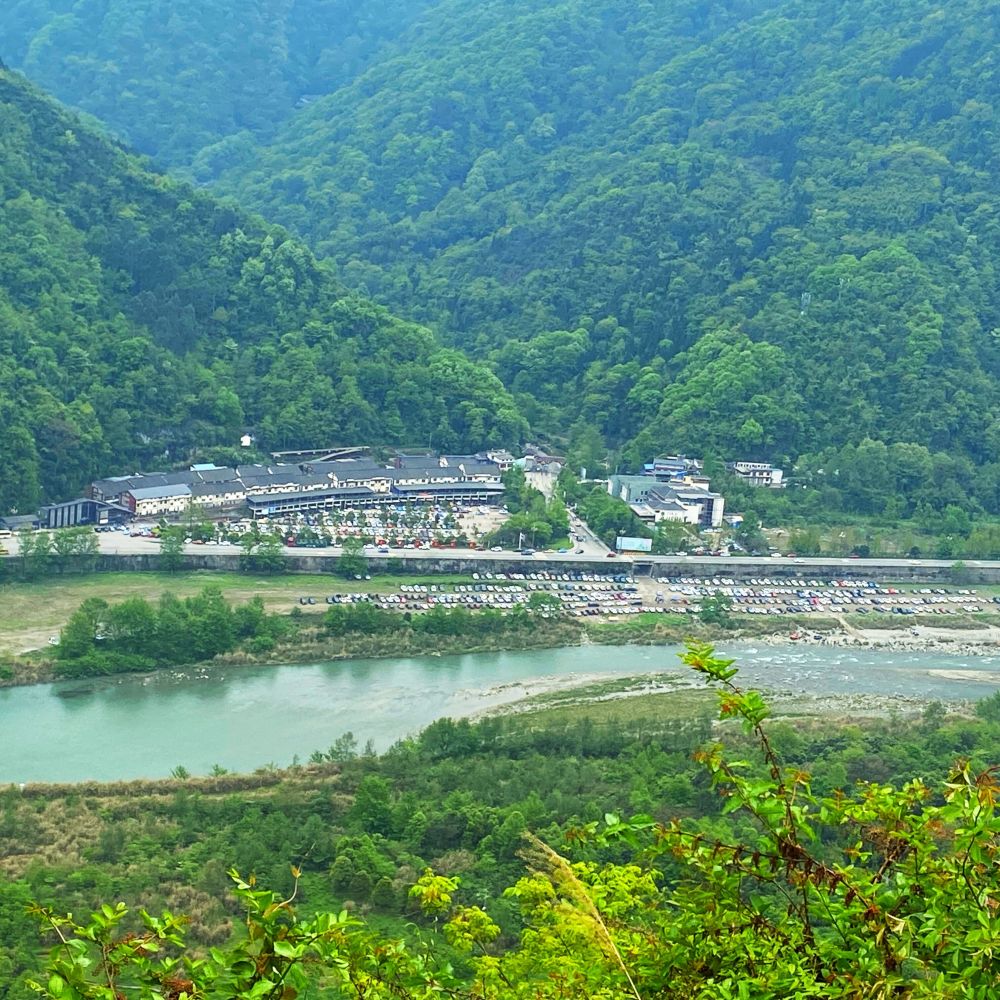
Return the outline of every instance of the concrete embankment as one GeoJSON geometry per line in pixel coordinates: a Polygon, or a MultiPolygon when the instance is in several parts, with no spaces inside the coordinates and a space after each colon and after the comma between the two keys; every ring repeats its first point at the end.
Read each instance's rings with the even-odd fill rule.
{"type": "MultiPolygon", "coordinates": [[[[966,564],[957,580],[954,564],[943,561],[796,559],[792,560],[665,558],[620,558],[524,557],[468,552],[445,554],[426,552],[409,552],[367,557],[370,571],[380,573],[438,574],[576,572],[601,574],[634,572],[636,577],[686,577],[704,579],[726,577],[741,581],[765,577],[776,580],[815,579],[865,579],[883,583],[1000,584],[1000,562],[975,562],[966,564]]],[[[288,572],[319,574],[336,572],[337,553],[331,550],[285,552],[288,572]]],[[[147,553],[101,554],[96,565],[99,571],[158,571],[159,553],[155,551],[147,553]]],[[[183,556],[185,569],[232,572],[240,569],[239,552],[188,552],[183,556]]]]}

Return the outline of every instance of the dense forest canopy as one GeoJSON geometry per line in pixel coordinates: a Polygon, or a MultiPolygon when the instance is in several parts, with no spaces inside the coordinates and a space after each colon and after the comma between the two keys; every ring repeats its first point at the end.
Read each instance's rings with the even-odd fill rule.
{"type": "Polygon", "coordinates": [[[429,5],[417,0],[197,0],[10,0],[0,8],[0,31],[6,60],[65,102],[102,120],[123,140],[167,166],[189,166],[197,160],[201,171],[225,160],[227,148],[267,137],[298,108],[354,78],[429,5]]]}
{"type": "MultiPolygon", "coordinates": [[[[954,502],[1000,511],[1000,290],[994,262],[1000,243],[993,58],[1000,16],[985,0],[961,0],[946,9],[927,0],[824,4],[816,0],[644,3],[621,0],[382,0],[285,0],[280,4],[99,0],[17,0],[0,12],[6,57],[61,98],[105,120],[116,135],[301,235],[347,286],[432,329],[446,342],[488,365],[516,402],[503,398],[507,438],[525,415],[532,429],[583,457],[616,450],[623,469],[663,450],[798,463],[811,480],[845,472],[845,448],[890,449],[889,479],[907,483],[915,467],[950,470],[919,478],[932,509],[954,502]]],[[[378,409],[382,397],[359,384],[360,397],[378,409]]],[[[304,412],[281,433],[294,439],[307,416],[304,412]]],[[[852,506],[882,511],[882,500],[852,506]]]]}
{"type": "Polygon", "coordinates": [[[39,94],[16,75],[0,71],[0,469],[0,512],[29,509],[43,499],[64,499],[98,474],[126,471],[154,462],[185,461],[196,447],[235,446],[243,429],[253,429],[264,446],[323,446],[332,441],[430,442],[441,448],[477,448],[496,441],[516,442],[525,424],[495,374],[437,342],[430,332],[350,294],[304,245],[275,228],[180,182],[155,174],[39,94]]]}
{"type": "Polygon", "coordinates": [[[506,384],[526,398],[534,421],[557,429],[582,416],[612,442],[639,439],[632,459],[657,447],[786,456],[869,437],[963,451],[981,462],[997,454],[997,302],[992,58],[997,20],[993,7],[970,0],[945,12],[932,3],[825,5],[813,0],[727,5],[606,3],[475,3],[442,3],[441,38],[415,34],[407,50],[299,114],[272,143],[223,175],[223,187],[306,235],[352,285],[440,327],[459,344],[493,360],[506,384]]]}

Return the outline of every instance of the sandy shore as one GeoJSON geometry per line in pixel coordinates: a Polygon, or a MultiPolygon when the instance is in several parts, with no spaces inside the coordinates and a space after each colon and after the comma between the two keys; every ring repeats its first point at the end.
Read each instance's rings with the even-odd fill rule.
{"type": "MultiPolygon", "coordinates": [[[[579,708],[586,714],[586,707],[604,703],[692,693],[705,695],[706,713],[714,717],[716,709],[713,690],[698,678],[658,671],[630,676],[591,673],[535,678],[530,681],[498,686],[485,694],[514,690],[523,697],[503,705],[494,705],[471,714],[471,718],[479,720],[486,717],[527,715],[552,709],[579,708]]],[[[853,693],[808,693],[786,690],[768,690],[764,685],[763,690],[774,719],[823,718],[830,720],[855,720],[859,718],[917,717],[933,699],[891,694],[853,693]]],[[[948,703],[949,713],[963,715],[971,712],[973,702],[959,700],[948,703]]],[[[930,671],[947,677],[965,671],[930,671]]],[[[983,680],[980,673],[969,672],[970,678],[950,678],[983,680]]],[[[664,705],[664,712],[669,715],[669,702],[664,705]]],[[[1000,685],[1000,672],[996,672],[996,682],[1000,685]]]]}

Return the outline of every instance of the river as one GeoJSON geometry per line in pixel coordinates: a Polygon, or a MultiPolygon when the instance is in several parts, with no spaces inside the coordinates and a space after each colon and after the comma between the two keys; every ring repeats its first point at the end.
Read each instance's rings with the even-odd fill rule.
{"type": "MultiPolygon", "coordinates": [[[[233,771],[248,771],[272,763],[283,766],[330,746],[339,735],[351,730],[362,745],[370,739],[379,751],[443,716],[462,717],[515,702],[527,694],[604,679],[663,671],[691,673],[677,663],[677,648],[637,646],[609,647],[593,646],[531,651],[347,661],[273,667],[228,667],[0,689],[0,782],[60,782],[166,776],[179,764],[194,774],[206,774],[216,764],[233,771]]],[[[738,658],[741,683],[769,690],[825,695],[864,694],[948,701],[983,698],[1000,689],[1000,656],[959,657],[936,653],[811,646],[732,644],[719,649],[738,658]],[[962,671],[945,677],[937,671],[962,671]]]]}

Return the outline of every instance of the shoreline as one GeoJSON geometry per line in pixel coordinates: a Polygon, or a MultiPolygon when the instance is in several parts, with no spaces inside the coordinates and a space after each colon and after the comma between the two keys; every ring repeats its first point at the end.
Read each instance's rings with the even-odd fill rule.
{"type": "Polygon", "coordinates": [[[1000,656],[1000,627],[989,625],[951,628],[917,625],[904,628],[862,629],[840,618],[838,628],[830,629],[830,619],[809,629],[807,622],[789,631],[787,622],[769,633],[742,629],[707,628],[694,620],[690,629],[669,625],[640,629],[614,630],[615,621],[589,623],[590,627],[578,627],[571,621],[549,624],[542,634],[513,634],[465,643],[462,636],[439,636],[436,642],[416,644],[399,644],[398,636],[380,637],[380,642],[366,636],[364,644],[341,640],[310,642],[280,648],[265,656],[233,651],[210,660],[135,673],[103,674],[71,678],[56,676],[53,661],[14,661],[14,669],[21,667],[24,672],[10,677],[0,677],[0,689],[74,681],[109,681],[128,677],[149,678],[202,670],[208,667],[277,667],[324,661],[458,655],[596,645],[666,646],[683,644],[689,637],[714,643],[746,642],[785,647],[828,646],[896,652],[937,652],[951,656],[1000,656]]]}
{"type": "MultiPolygon", "coordinates": [[[[710,719],[713,726],[721,724],[717,716],[716,690],[705,686],[698,678],[674,677],[664,679],[661,674],[653,672],[608,680],[595,675],[574,686],[564,686],[544,678],[538,679],[523,699],[505,705],[482,710],[468,717],[473,722],[492,717],[519,717],[529,721],[534,717],[571,710],[586,714],[589,709],[623,704],[630,701],[663,700],[665,711],[669,711],[670,699],[699,699],[705,702],[704,716],[710,719]]],[[[898,695],[862,693],[816,694],[758,687],[771,710],[770,721],[815,719],[830,722],[841,720],[887,718],[892,716],[917,717],[936,699],[898,695]]],[[[949,715],[971,715],[974,700],[957,700],[948,704],[949,715]]],[[[955,675],[956,680],[970,679],[961,671],[940,671],[941,676],[955,675]]]]}
{"type": "Polygon", "coordinates": [[[754,641],[769,645],[809,646],[813,645],[876,650],[888,652],[937,652],[953,656],[1000,656],[1000,628],[988,625],[974,628],[948,628],[920,625],[896,629],[864,629],[842,621],[840,629],[823,633],[801,632],[796,639],[789,635],[762,635],[754,637],[754,641]]]}

